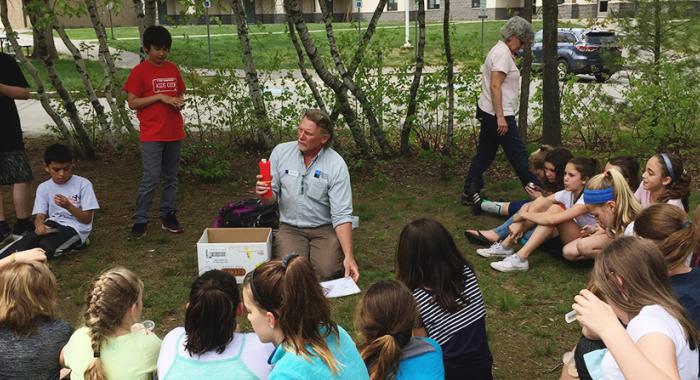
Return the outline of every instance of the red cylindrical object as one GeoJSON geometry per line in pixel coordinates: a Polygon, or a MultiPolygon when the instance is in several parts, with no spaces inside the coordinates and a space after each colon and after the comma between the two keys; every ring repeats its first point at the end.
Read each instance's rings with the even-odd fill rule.
{"type": "Polygon", "coordinates": [[[259,166],[260,174],[262,177],[262,181],[267,182],[270,187],[268,191],[263,195],[263,198],[272,198],[273,194],[271,186],[271,172],[270,161],[264,159],[260,159],[259,166]]]}

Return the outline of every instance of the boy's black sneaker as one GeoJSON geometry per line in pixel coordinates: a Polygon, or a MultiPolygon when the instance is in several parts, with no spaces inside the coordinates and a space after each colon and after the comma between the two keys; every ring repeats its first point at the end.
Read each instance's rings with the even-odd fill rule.
{"type": "Polygon", "coordinates": [[[475,216],[481,215],[482,213],[481,205],[483,201],[483,196],[484,195],[479,192],[475,192],[471,194],[471,198],[472,214],[475,216]]]}
{"type": "Polygon", "coordinates": [[[35,228],[35,225],[28,219],[18,219],[14,226],[12,230],[12,234],[18,237],[23,235],[26,232],[34,232],[35,228]]]}
{"type": "Polygon", "coordinates": [[[4,244],[8,239],[11,235],[11,231],[9,225],[6,221],[1,221],[0,224],[0,245],[4,244]]]}
{"type": "Polygon", "coordinates": [[[160,218],[162,225],[162,229],[172,233],[178,234],[184,232],[184,230],[181,226],[176,217],[175,212],[168,212],[165,216],[160,218]]]}
{"type": "Polygon", "coordinates": [[[145,235],[146,233],[146,229],[147,223],[134,223],[128,237],[129,240],[138,239],[145,235]]]}

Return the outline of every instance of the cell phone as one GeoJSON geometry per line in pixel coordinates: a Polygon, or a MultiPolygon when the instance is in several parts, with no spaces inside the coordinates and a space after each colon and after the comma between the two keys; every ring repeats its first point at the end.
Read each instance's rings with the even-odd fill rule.
{"type": "Polygon", "coordinates": [[[542,188],[538,186],[532,182],[529,182],[526,186],[535,191],[542,192],[542,188]]]}

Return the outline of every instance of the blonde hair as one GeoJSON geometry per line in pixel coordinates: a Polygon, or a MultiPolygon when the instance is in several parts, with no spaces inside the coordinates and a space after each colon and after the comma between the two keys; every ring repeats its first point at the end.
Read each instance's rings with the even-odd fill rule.
{"type": "Polygon", "coordinates": [[[106,380],[106,376],[100,356],[101,345],[120,325],[125,315],[133,305],[137,303],[143,290],[143,283],[132,271],[122,267],[117,267],[109,270],[100,275],[92,284],[87,295],[87,308],[84,314],[85,321],[89,331],[94,358],[85,371],[84,376],[85,380],[106,380]]]}
{"type": "Polygon", "coordinates": [[[360,346],[360,353],[367,367],[371,380],[390,380],[395,378],[401,357],[402,350],[409,342],[418,317],[417,305],[413,296],[405,285],[395,280],[385,280],[374,284],[367,290],[359,303],[355,320],[355,326],[365,340],[364,344],[360,346]]]}
{"type": "Polygon", "coordinates": [[[57,319],[57,286],[55,277],[46,264],[38,262],[16,262],[0,271],[0,328],[12,330],[17,335],[23,334],[27,335],[34,332],[39,322],[57,319]]]}
{"type": "Polygon", "coordinates": [[[530,154],[528,161],[531,171],[540,169],[540,170],[544,168],[545,158],[548,152],[554,148],[551,145],[543,144],[535,151],[530,154]]]}
{"type": "Polygon", "coordinates": [[[608,233],[613,236],[622,236],[626,226],[630,223],[635,220],[641,211],[641,205],[634,195],[623,175],[617,170],[609,170],[591,178],[588,182],[586,188],[593,190],[597,190],[613,188],[613,193],[615,204],[613,212],[614,219],[612,225],[607,227],[608,233]]]}
{"type": "Polygon", "coordinates": [[[643,306],[659,305],[670,314],[679,322],[685,333],[690,349],[696,349],[700,336],[693,321],[672,293],[669,277],[663,255],[653,243],[636,237],[622,237],[614,240],[602,250],[596,258],[591,279],[598,293],[606,302],[615,306],[632,317],[637,315],[643,306]]]}
{"type": "Polygon", "coordinates": [[[636,234],[643,238],[652,240],[664,256],[668,269],[675,268],[684,264],[686,259],[700,242],[700,232],[697,228],[700,224],[700,206],[696,209],[694,223],[690,222],[687,213],[678,207],[665,203],[656,203],[643,210],[635,222],[634,229],[636,234]]]}

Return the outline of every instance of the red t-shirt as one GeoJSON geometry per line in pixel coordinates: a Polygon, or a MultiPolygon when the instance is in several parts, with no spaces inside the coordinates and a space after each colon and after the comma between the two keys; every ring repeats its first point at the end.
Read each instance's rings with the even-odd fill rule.
{"type": "MultiPolygon", "coordinates": [[[[165,61],[161,66],[157,66],[145,60],[133,68],[124,85],[125,91],[140,98],[162,93],[174,97],[179,96],[184,93],[186,88],[176,65],[169,61],[165,61]]],[[[179,110],[174,107],[159,101],[137,111],[137,116],[140,123],[140,141],[145,142],[162,142],[183,140],[185,136],[182,117],[179,110]]]]}

